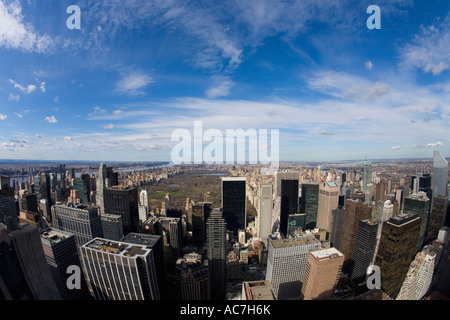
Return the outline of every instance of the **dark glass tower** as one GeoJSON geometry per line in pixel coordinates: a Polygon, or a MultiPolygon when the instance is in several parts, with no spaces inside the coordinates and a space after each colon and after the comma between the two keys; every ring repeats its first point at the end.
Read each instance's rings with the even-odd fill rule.
{"type": "Polygon", "coordinates": [[[118,215],[122,216],[122,219],[124,231],[124,235],[125,235],[131,232],[139,232],[139,214],[138,203],[139,199],[138,194],[138,190],[135,188],[127,188],[113,187],[104,189],[103,193],[104,201],[104,213],[118,215]]]}
{"type": "Polygon", "coordinates": [[[416,252],[415,250],[420,228],[421,219],[416,213],[409,213],[396,216],[383,223],[380,241],[374,264],[380,268],[381,286],[382,290],[393,299],[397,297],[410,266],[410,264],[413,260],[416,252]]]}
{"type": "Polygon", "coordinates": [[[210,279],[211,298],[214,300],[224,300],[226,287],[226,259],[227,249],[226,245],[227,225],[223,217],[221,208],[215,208],[212,212],[207,221],[207,226],[206,230],[207,234],[207,241],[206,245],[210,279]]]}
{"type": "Polygon", "coordinates": [[[225,220],[229,231],[233,232],[236,237],[238,234],[238,230],[246,228],[246,177],[227,177],[222,179],[222,199],[223,217],[225,220]]]}
{"type": "Polygon", "coordinates": [[[313,229],[316,227],[318,210],[319,192],[319,184],[315,183],[302,183],[301,192],[300,213],[306,213],[306,229],[313,229]]]}
{"type": "Polygon", "coordinates": [[[280,232],[287,237],[287,233],[289,216],[290,215],[298,213],[299,187],[299,180],[281,180],[281,197],[280,220],[280,232]]]}

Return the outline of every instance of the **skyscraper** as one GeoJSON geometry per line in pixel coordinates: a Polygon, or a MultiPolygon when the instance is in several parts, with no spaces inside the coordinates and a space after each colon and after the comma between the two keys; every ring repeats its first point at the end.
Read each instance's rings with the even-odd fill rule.
{"type": "Polygon", "coordinates": [[[416,252],[415,250],[420,229],[421,219],[416,213],[396,215],[383,223],[382,229],[382,233],[374,264],[380,268],[381,288],[386,294],[395,299],[397,296],[416,252]]]}
{"type": "Polygon", "coordinates": [[[207,241],[206,243],[208,263],[210,279],[211,298],[214,300],[223,300],[224,298],[226,286],[226,259],[227,249],[226,245],[227,241],[226,237],[227,235],[227,225],[220,208],[215,208],[211,213],[211,214],[207,221],[206,236],[207,241]]]}
{"type": "Polygon", "coordinates": [[[222,203],[223,217],[226,222],[228,230],[232,231],[236,237],[238,230],[246,228],[246,218],[247,220],[246,212],[246,177],[222,177],[222,203]]]}
{"type": "Polygon", "coordinates": [[[318,209],[319,191],[319,183],[302,183],[301,190],[300,213],[306,213],[306,229],[315,229],[317,222],[318,209]]]}
{"type": "Polygon", "coordinates": [[[375,252],[376,240],[377,232],[379,225],[378,221],[375,219],[366,219],[364,220],[360,220],[356,237],[355,248],[353,253],[353,257],[354,265],[351,271],[351,279],[358,283],[365,280],[367,269],[373,260],[375,252]]]}
{"type": "Polygon", "coordinates": [[[416,246],[416,252],[421,251],[425,238],[428,221],[430,206],[430,200],[427,196],[425,192],[420,192],[418,193],[412,194],[405,199],[404,205],[403,212],[406,213],[410,212],[417,213],[421,219],[421,224],[416,246]]]}
{"type": "Polygon", "coordinates": [[[104,190],[109,184],[107,177],[106,165],[102,162],[99,167],[97,178],[96,191],[96,203],[99,208],[99,213],[100,215],[104,213],[104,208],[105,210],[104,203],[104,190]]]}
{"type": "Polygon", "coordinates": [[[269,241],[268,254],[268,258],[266,276],[266,280],[271,282],[274,293],[278,300],[298,299],[300,295],[302,287],[304,283],[304,276],[308,254],[311,251],[320,249],[320,241],[312,235],[305,235],[300,237],[292,239],[278,239],[269,241]]]}
{"type": "Polygon", "coordinates": [[[287,231],[289,215],[298,213],[299,201],[299,180],[289,180],[281,179],[281,196],[280,219],[280,224],[279,231],[285,236],[287,236],[287,231]]]}
{"type": "Polygon", "coordinates": [[[427,241],[425,242],[430,242],[438,237],[439,230],[445,225],[445,220],[447,212],[448,206],[448,200],[447,196],[443,196],[437,195],[438,196],[433,196],[433,200],[431,209],[430,214],[428,227],[426,235],[427,241]]]}
{"type": "Polygon", "coordinates": [[[103,238],[118,241],[122,239],[124,235],[123,232],[123,226],[122,217],[121,215],[109,214],[105,213],[101,215],[102,230],[103,232],[103,238]]]}
{"type": "Polygon", "coordinates": [[[266,246],[268,245],[267,240],[268,236],[272,233],[272,219],[273,201],[272,199],[273,195],[273,191],[272,184],[260,184],[258,192],[259,199],[258,206],[258,212],[256,220],[257,231],[259,239],[264,242],[266,246]]]}
{"type": "Polygon", "coordinates": [[[3,251],[0,257],[0,264],[2,267],[0,270],[2,281],[7,286],[0,286],[0,290],[4,291],[4,295],[10,299],[58,300],[62,299],[61,298],[46,260],[40,237],[39,228],[27,224],[22,224],[20,229],[12,231],[7,236],[4,232],[3,242],[0,242],[0,252],[3,251]],[[16,268],[20,268],[20,272],[11,269],[13,263],[16,268]],[[21,279],[13,278],[8,278],[14,275],[19,275],[21,279]],[[16,292],[17,289],[20,293],[16,292]]]}
{"type": "Polygon", "coordinates": [[[210,292],[208,268],[207,260],[203,259],[202,255],[197,253],[189,253],[191,254],[186,254],[176,262],[176,278],[175,285],[177,293],[177,298],[180,300],[210,300],[210,292]]]}
{"type": "Polygon", "coordinates": [[[344,224],[345,211],[344,206],[338,206],[338,207],[332,210],[331,219],[331,229],[329,237],[331,245],[339,250],[341,241],[343,222],[344,224]]]}
{"type": "Polygon", "coordinates": [[[113,214],[122,216],[123,227],[125,235],[131,232],[138,232],[140,228],[139,225],[138,196],[138,190],[135,188],[126,187],[128,188],[114,187],[109,188],[105,188],[103,191],[104,203],[104,213],[113,214]]]}
{"type": "Polygon", "coordinates": [[[15,200],[4,197],[0,195],[0,223],[1,223],[7,226],[9,231],[17,230],[18,228],[19,222],[19,218],[18,206],[15,200]]]}
{"type": "Polygon", "coordinates": [[[200,202],[192,206],[192,245],[199,247],[203,247],[205,243],[206,239],[206,222],[212,210],[212,203],[200,202]]]}
{"type": "Polygon", "coordinates": [[[447,161],[438,150],[435,150],[433,154],[433,187],[432,192],[433,198],[436,196],[448,196],[448,187],[449,177],[448,179],[449,174],[448,163],[447,161]]]}
{"type": "Polygon", "coordinates": [[[428,290],[432,281],[436,257],[436,253],[427,247],[417,254],[410,266],[397,298],[397,300],[420,300],[424,297],[428,290]]]}
{"type": "Polygon", "coordinates": [[[59,204],[52,207],[53,224],[54,228],[74,234],[75,240],[78,247],[79,247],[96,237],[103,237],[101,218],[98,213],[98,207],[94,207],[59,205],[59,204]]]}
{"type": "Polygon", "coordinates": [[[80,283],[81,287],[78,289],[72,290],[68,288],[67,281],[71,274],[67,272],[69,266],[77,266],[81,269],[81,265],[74,236],[74,235],[63,231],[51,228],[47,228],[40,231],[40,237],[47,263],[49,267],[56,285],[63,300],[81,300],[89,298],[89,294],[85,280],[83,275],[81,275],[80,283]]]}
{"type": "Polygon", "coordinates": [[[121,241],[113,241],[106,239],[96,238],[80,247],[81,258],[89,290],[96,300],[160,300],[154,257],[150,248],[146,245],[134,244],[121,241]]]}
{"type": "Polygon", "coordinates": [[[331,298],[338,283],[345,256],[338,250],[334,248],[328,248],[315,251],[309,252],[307,260],[307,265],[300,297],[304,300],[327,300],[331,298]]]}
{"type": "Polygon", "coordinates": [[[340,250],[345,257],[345,263],[346,261],[345,269],[348,265],[351,269],[352,259],[356,241],[356,238],[360,220],[369,219],[371,218],[372,208],[366,204],[359,200],[347,199],[345,202],[345,212],[344,221],[342,229],[342,234],[340,246],[340,250]]]}
{"type": "Polygon", "coordinates": [[[366,196],[366,201],[371,198],[373,192],[372,173],[372,162],[368,161],[364,161],[363,164],[363,185],[362,190],[363,192],[366,196]],[[368,194],[368,199],[367,197],[368,194]]]}
{"type": "Polygon", "coordinates": [[[319,189],[318,212],[317,219],[317,223],[316,227],[321,228],[327,230],[327,232],[331,232],[331,218],[332,210],[338,208],[340,188],[333,182],[325,182],[320,184],[319,189]]]}

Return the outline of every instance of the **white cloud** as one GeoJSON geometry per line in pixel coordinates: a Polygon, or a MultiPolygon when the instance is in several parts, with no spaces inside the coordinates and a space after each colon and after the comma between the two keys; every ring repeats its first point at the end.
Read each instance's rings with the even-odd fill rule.
{"type": "Polygon", "coordinates": [[[14,87],[18,89],[25,94],[29,94],[36,90],[36,86],[31,84],[26,86],[21,86],[23,85],[19,84],[15,81],[11,79],[9,79],[9,81],[14,87]]]}
{"type": "Polygon", "coordinates": [[[10,92],[9,97],[9,101],[14,101],[19,102],[20,100],[20,95],[16,94],[11,94],[10,92]]]}
{"type": "Polygon", "coordinates": [[[5,114],[0,114],[0,120],[4,120],[8,118],[7,117],[5,114]]]}
{"type": "Polygon", "coordinates": [[[40,87],[41,91],[45,93],[46,89],[45,87],[46,85],[45,81],[44,83],[43,81],[40,85],[40,87]]]}
{"type": "Polygon", "coordinates": [[[398,146],[393,146],[395,147],[391,147],[391,150],[398,150],[401,148],[398,146]]]}
{"type": "Polygon", "coordinates": [[[445,144],[440,141],[436,143],[429,143],[425,146],[427,147],[431,147],[433,148],[435,147],[442,146],[445,144]]]}
{"type": "Polygon", "coordinates": [[[117,82],[116,86],[115,91],[120,94],[130,95],[132,96],[145,94],[142,90],[150,84],[155,81],[149,76],[139,72],[133,72],[133,73],[125,75],[121,80],[117,82]]]}
{"type": "Polygon", "coordinates": [[[109,124],[105,124],[101,126],[103,127],[101,128],[106,129],[110,130],[115,128],[115,125],[110,123],[109,124]]]}
{"type": "Polygon", "coordinates": [[[373,63],[371,61],[367,61],[365,64],[366,69],[368,70],[372,70],[373,68],[373,63]]]}
{"type": "Polygon", "coordinates": [[[228,96],[230,92],[230,90],[235,84],[231,79],[230,77],[218,76],[214,77],[213,78],[213,83],[210,88],[207,89],[205,93],[208,98],[215,98],[228,96]]]}
{"type": "Polygon", "coordinates": [[[0,46],[9,49],[15,49],[27,52],[47,52],[53,47],[53,40],[47,35],[42,36],[37,33],[33,27],[28,24],[24,23],[24,17],[22,14],[22,8],[20,3],[18,0],[14,0],[6,4],[2,1],[0,1],[0,46]]]}
{"type": "Polygon", "coordinates": [[[19,118],[23,118],[23,115],[19,113],[15,112],[15,115],[19,118]]]}
{"type": "Polygon", "coordinates": [[[56,117],[52,115],[51,117],[46,117],[45,120],[49,123],[53,124],[58,122],[56,118],[54,118],[56,117]]]}
{"type": "Polygon", "coordinates": [[[73,138],[69,136],[65,136],[62,138],[66,141],[73,141],[73,138]]]}

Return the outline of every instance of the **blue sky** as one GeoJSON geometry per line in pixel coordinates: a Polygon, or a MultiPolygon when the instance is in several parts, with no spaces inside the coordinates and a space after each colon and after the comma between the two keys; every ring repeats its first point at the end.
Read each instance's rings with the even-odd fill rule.
{"type": "Polygon", "coordinates": [[[182,1],[0,0],[0,159],[90,160],[107,161],[150,161],[169,160],[174,144],[170,137],[177,128],[186,129],[193,133],[194,121],[202,121],[204,130],[214,128],[223,132],[227,129],[280,129],[280,161],[327,161],[347,159],[432,158],[433,149],[440,150],[445,157],[450,157],[450,2],[442,0],[421,1],[403,0],[376,1],[314,0],[292,1],[182,1]],[[381,29],[369,30],[366,25],[368,5],[377,4],[381,10],[381,29]],[[66,8],[77,4],[81,10],[81,29],[68,30],[66,8]]]}

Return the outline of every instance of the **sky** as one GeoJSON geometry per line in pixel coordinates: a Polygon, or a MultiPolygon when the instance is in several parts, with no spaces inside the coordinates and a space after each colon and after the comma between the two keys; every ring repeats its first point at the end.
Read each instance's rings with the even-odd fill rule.
{"type": "Polygon", "coordinates": [[[196,1],[150,0],[104,1],[82,0],[0,0],[0,159],[127,161],[170,161],[172,152],[179,141],[171,136],[179,129],[188,130],[194,138],[194,124],[201,121],[203,130],[213,129],[225,136],[227,129],[279,130],[279,161],[328,161],[370,159],[432,158],[434,150],[439,150],[446,157],[450,157],[450,2],[445,0],[416,1],[410,0],[363,1],[343,0],[305,0],[297,1],[239,0],[196,1]],[[370,29],[366,24],[374,12],[366,12],[370,4],[380,7],[380,29],[370,29]],[[75,13],[66,9],[73,4],[80,9],[80,29],[69,29],[67,25],[75,13]]]}

